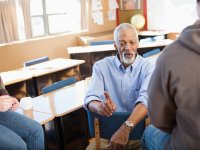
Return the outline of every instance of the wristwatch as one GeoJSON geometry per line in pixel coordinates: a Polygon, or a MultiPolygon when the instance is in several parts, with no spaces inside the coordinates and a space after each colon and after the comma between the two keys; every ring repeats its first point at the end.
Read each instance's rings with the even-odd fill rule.
{"type": "Polygon", "coordinates": [[[128,121],[128,120],[124,122],[124,124],[132,129],[133,129],[134,125],[132,121],[128,121]]]}

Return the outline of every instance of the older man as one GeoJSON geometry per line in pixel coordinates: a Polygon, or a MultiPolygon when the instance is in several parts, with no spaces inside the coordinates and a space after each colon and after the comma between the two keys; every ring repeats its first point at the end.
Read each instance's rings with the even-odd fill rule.
{"type": "MultiPolygon", "coordinates": [[[[139,46],[138,34],[136,29],[132,25],[127,23],[123,23],[118,26],[114,31],[114,45],[118,53],[116,56],[107,57],[95,63],[93,67],[93,71],[91,83],[85,99],[85,104],[88,109],[101,115],[108,116],[112,115],[113,111],[122,112],[130,112],[131,114],[128,118],[126,122],[115,132],[110,141],[111,142],[107,141],[110,148],[115,149],[125,148],[128,142],[129,133],[147,114],[147,89],[151,75],[153,71],[153,66],[144,59],[136,53],[139,46]]],[[[88,147],[88,149],[95,149],[88,147]]]]}

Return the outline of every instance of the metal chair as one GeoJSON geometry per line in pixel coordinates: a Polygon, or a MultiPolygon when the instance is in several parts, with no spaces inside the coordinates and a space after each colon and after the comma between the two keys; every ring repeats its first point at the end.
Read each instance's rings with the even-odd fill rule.
{"type": "Polygon", "coordinates": [[[96,45],[103,45],[110,44],[114,44],[114,41],[112,40],[106,40],[102,41],[91,41],[90,44],[91,46],[96,45]]]}
{"type": "Polygon", "coordinates": [[[43,56],[45,57],[41,57],[36,59],[30,60],[26,62],[24,62],[24,67],[30,66],[36,64],[41,63],[47,61],[49,61],[49,57],[47,56],[43,56]]]}
{"type": "Polygon", "coordinates": [[[56,90],[69,85],[76,83],[76,78],[74,77],[70,77],[70,78],[56,82],[48,86],[43,88],[42,91],[43,94],[45,94],[56,90]]]}
{"type": "MultiPolygon", "coordinates": [[[[84,148],[87,146],[88,142],[87,130],[84,129],[87,128],[87,124],[85,122],[87,116],[84,108],[80,108],[80,109],[74,111],[68,114],[58,117],[57,116],[54,120],[54,124],[50,126],[49,123],[45,124],[45,128],[47,125],[47,130],[49,130],[49,128],[56,128],[54,129],[58,132],[56,133],[54,133],[56,138],[56,143],[58,143],[58,145],[59,149],[83,149],[84,146],[84,148]],[[72,145],[68,144],[71,142],[75,144],[74,145],[72,143],[72,145]],[[69,147],[73,145],[73,147],[74,148],[71,148],[69,147]],[[75,143],[78,142],[79,144],[75,143]]],[[[42,93],[45,94],[59,89],[72,84],[76,83],[76,78],[74,77],[70,77],[70,78],[60,81],[56,82],[49,86],[45,87],[42,89],[42,93]]],[[[53,135],[49,133],[49,135],[48,139],[51,139],[53,135]]],[[[66,105],[68,104],[64,104],[62,105],[66,105]]]]}
{"type": "MultiPolygon", "coordinates": [[[[28,95],[32,97],[38,96],[38,92],[36,87],[38,86],[38,85],[36,81],[35,80],[37,79],[32,79],[34,80],[27,81],[26,84],[27,85],[26,88],[28,95]]],[[[44,57],[37,58],[37,59],[30,60],[26,62],[24,62],[23,66],[26,67],[36,64],[44,62],[49,61],[49,57],[48,56],[44,56],[44,57]]],[[[38,82],[38,83],[42,83],[43,82],[38,82]]]]}
{"type": "MultiPolygon", "coordinates": [[[[99,150],[100,148],[100,138],[109,139],[112,137],[112,136],[120,127],[127,119],[130,115],[130,113],[124,112],[117,112],[113,113],[113,115],[109,117],[99,115],[90,111],[87,111],[88,119],[89,130],[91,135],[91,137],[95,137],[96,145],[96,149],[99,150]]],[[[129,137],[129,140],[140,140],[142,136],[143,132],[145,128],[145,119],[143,119],[140,123],[135,126],[129,137]]]]}

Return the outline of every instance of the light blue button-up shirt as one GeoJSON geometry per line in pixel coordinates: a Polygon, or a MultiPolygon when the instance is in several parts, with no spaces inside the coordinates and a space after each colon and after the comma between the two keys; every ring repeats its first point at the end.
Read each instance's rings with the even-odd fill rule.
{"type": "Polygon", "coordinates": [[[116,107],[116,111],[121,112],[132,112],[133,108],[134,108],[135,104],[142,102],[146,107],[148,98],[147,93],[148,84],[154,68],[151,64],[138,54],[135,60],[134,63],[133,63],[125,69],[119,60],[117,56],[115,56],[107,57],[99,61],[94,64],[93,69],[92,79],[85,98],[85,104],[87,105],[90,101],[95,100],[103,101],[105,100],[104,91],[108,91],[109,94],[113,102],[115,103],[116,107]]]}

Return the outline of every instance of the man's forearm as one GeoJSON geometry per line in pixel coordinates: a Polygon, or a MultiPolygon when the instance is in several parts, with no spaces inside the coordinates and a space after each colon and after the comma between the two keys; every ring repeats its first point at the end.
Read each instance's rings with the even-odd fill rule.
{"type": "Polygon", "coordinates": [[[93,112],[95,112],[95,111],[97,108],[98,103],[99,103],[101,102],[97,100],[94,100],[90,101],[87,105],[87,109],[93,112]]]}
{"type": "Polygon", "coordinates": [[[145,105],[141,103],[140,103],[136,105],[131,114],[127,120],[131,121],[132,123],[133,121],[134,126],[138,124],[143,118],[144,120],[144,118],[147,114],[147,109],[145,105]]]}

